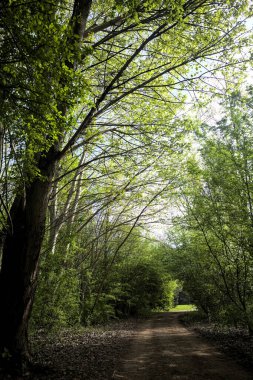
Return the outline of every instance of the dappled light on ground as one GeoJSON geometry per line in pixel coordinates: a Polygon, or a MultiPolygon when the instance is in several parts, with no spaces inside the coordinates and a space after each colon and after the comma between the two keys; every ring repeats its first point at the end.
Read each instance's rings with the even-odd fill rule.
{"type": "Polygon", "coordinates": [[[160,379],[158,380],[167,379],[188,379],[215,380],[219,379],[230,380],[250,380],[251,376],[245,371],[213,347],[206,343],[197,335],[183,327],[178,321],[179,313],[161,313],[146,322],[145,324],[136,335],[130,352],[122,361],[121,366],[114,374],[113,379],[127,379],[131,380],[138,379],[160,379]]]}

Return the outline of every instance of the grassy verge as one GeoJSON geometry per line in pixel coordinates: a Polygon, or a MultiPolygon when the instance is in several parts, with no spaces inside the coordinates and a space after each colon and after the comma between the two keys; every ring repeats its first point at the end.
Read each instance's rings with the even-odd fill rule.
{"type": "Polygon", "coordinates": [[[195,311],[197,310],[195,305],[191,304],[186,304],[188,305],[177,305],[176,307],[172,308],[169,310],[170,312],[191,311],[195,311]]]}

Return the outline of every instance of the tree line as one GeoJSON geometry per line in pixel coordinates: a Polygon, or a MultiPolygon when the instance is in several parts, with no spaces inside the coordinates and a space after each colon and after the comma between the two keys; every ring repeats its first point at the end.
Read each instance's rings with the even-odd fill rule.
{"type": "Polygon", "coordinates": [[[252,273],[253,264],[252,245],[252,237],[253,217],[252,210],[253,188],[252,177],[253,173],[252,128],[252,86],[246,90],[238,90],[226,96],[225,101],[225,108],[223,117],[219,122],[212,125],[201,125],[198,134],[199,147],[197,155],[189,160],[187,169],[188,175],[187,184],[181,188],[181,199],[186,210],[183,216],[175,220],[175,229],[170,238],[170,253],[169,265],[179,279],[184,282],[184,286],[188,290],[197,306],[212,320],[237,326],[247,326],[251,335],[253,331],[253,316],[252,312],[253,302],[252,273]],[[171,245],[173,241],[177,247],[171,245]]]}

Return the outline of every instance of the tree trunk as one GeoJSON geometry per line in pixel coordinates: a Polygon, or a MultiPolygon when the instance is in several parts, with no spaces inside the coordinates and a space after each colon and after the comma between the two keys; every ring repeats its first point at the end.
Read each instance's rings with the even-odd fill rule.
{"type": "Polygon", "coordinates": [[[44,160],[39,165],[43,179],[36,179],[28,186],[22,195],[17,195],[12,206],[10,213],[12,224],[8,231],[4,242],[3,249],[2,265],[0,276],[0,303],[1,307],[0,320],[0,353],[4,362],[18,368],[29,359],[28,336],[27,337],[28,323],[32,308],[37,281],[39,259],[41,247],[45,231],[45,224],[49,192],[52,178],[54,174],[54,160],[49,161],[44,160]]]}
{"type": "MultiPolygon", "coordinates": [[[[0,277],[0,361],[8,363],[12,366],[20,367],[29,357],[28,338],[27,334],[29,317],[30,317],[37,283],[38,270],[40,253],[45,231],[46,215],[51,184],[55,171],[56,155],[57,145],[60,145],[60,140],[57,144],[38,160],[36,167],[40,173],[41,177],[37,178],[26,185],[23,193],[20,192],[16,197],[10,211],[9,218],[9,229],[4,239],[0,277]]],[[[79,42],[82,41],[87,21],[91,8],[92,0],[75,0],[73,4],[73,11],[70,26],[72,26],[74,39],[79,35],[79,42]]],[[[59,105],[59,109],[64,116],[66,113],[65,105],[59,105]]],[[[66,61],[68,67],[74,70],[75,64],[66,61]]],[[[64,86],[64,75],[60,82],[64,86]]]]}

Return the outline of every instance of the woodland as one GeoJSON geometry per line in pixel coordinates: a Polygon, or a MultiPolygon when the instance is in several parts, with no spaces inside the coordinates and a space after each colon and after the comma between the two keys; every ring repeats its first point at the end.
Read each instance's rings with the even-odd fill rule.
{"type": "Polygon", "coordinates": [[[253,336],[253,92],[252,69],[252,3],[246,0],[48,0],[37,1],[19,0],[1,0],[0,5],[0,307],[0,366],[23,371],[33,360],[28,337],[37,332],[48,332],[101,324],[109,321],[149,315],[154,310],[170,310],[183,289],[202,315],[218,324],[244,328],[253,336]]]}

